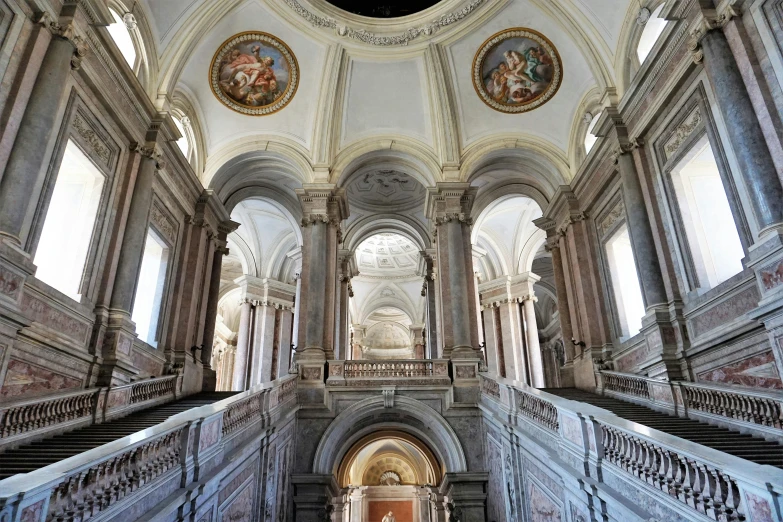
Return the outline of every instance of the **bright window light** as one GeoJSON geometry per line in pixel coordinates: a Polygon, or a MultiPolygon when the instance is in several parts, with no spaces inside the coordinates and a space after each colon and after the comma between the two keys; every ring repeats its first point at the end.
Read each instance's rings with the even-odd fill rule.
{"type": "Polygon", "coordinates": [[[644,28],[637,48],[637,52],[640,63],[643,63],[652,50],[665,28],[668,22],[664,19],[659,17],[663,7],[662,3],[651,15],[644,28]]]}
{"type": "Polygon", "coordinates": [[[602,114],[602,113],[597,114],[599,115],[594,116],[589,125],[584,144],[587,153],[589,154],[596,142],[598,137],[593,134],[596,125],[602,114]]]}
{"type": "Polygon", "coordinates": [[[613,288],[622,331],[622,337],[627,338],[637,334],[641,329],[642,319],[645,313],[645,309],[629,234],[627,226],[623,225],[609,240],[606,245],[613,288]]]}
{"type": "Polygon", "coordinates": [[[104,177],[91,161],[74,142],[69,141],[63,157],[45,219],[34,262],[37,267],[36,277],[56,289],[64,293],[75,300],[80,301],[80,287],[104,183],[104,177]]]}
{"type": "Polygon", "coordinates": [[[137,286],[132,315],[132,319],[136,325],[136,331],[140,339],[153,347],[157,347],[157,333],[169,255],[169,247],[153,230],[149,230],[147,237],[137,286]]]}
{"type": "Polygon", "coordinates": [[[129,31],[122,18],[117,12],[111,9],[111,12],[114,22],[107,27],[108,30],[124,58],[131,68],[134,67],[137,55],[135,47],[129,31]]]}
{"type": "Polygon", "coordinates": [[[181,119],[177,117],[174,117],[174,122],[182,137],[176,142],[178,147],[179,147],[185,157],[188,158],[189,153],[190,149],[190,145],[185,127],[181,119]]]}
{"type": "Polygon", "coordinates": [[[672,172],[672,178],[689,246],[701,288],[706,289],[716,286],[727,279],[743,270],[742,262],[744,252],[712,149],[705,135],[672,172]]]}

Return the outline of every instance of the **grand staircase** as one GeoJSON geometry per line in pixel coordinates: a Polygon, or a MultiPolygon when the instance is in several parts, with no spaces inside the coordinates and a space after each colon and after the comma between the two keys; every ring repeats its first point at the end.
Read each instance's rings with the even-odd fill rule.
{"type": "Polygon", "coordinates": [[[644,406],[622,400],[595,394],[573,388],[542,390],[566,399],[586,403],[609,411],[620,417],[681,438],[763,465],[770,465],[783,469],[783,444],[781,444],[706,423],[662,413],[644,406]]]}
{"type": "Polygon", "coordinates": [[[19,474],[33,471],[100,446],[161,423],[172,416],[190,409],[218,402],[234,395],[237,392],[202,392],[179,400],[135,412],[102,424],[95,424],[0,453],[0,480],[19,474]]]}

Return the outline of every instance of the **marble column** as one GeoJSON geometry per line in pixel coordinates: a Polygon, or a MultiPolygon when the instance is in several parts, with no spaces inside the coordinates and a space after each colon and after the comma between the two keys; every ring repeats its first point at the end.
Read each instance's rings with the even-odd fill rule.
{"type": "Polygon", "coordinates": [[[729,139],[739,167],[739,173],[744,181],[759,229],[759,236],[764,237],[766,232],[780,228],[783,223],[783,188],[746,86],[725,34],[720,28],[731,20],[735,13],[728,14],[719,20],[704,21],[695,33],[692,45],[697,63],[702,60],[715,94],[715,98],[724,120],[729,139]]]}
{"type": "Polygon", "coordinates": [[[356,274],[354,255],[350,250],[340,249],[338,255],[338,263],[340,267],[337,282],[337,309],[335,329],[335,351],[334,356],[336,360],[347,360],[350,349],[349,343],[350,339],[349,328],[350,328],[349,305],[349,300],[353,295],[351,280],[356,274]]]}
{"type": "Polygon", "coordinates": [[[150,142],[143,146],[136,143],[132,149],[141,157],[138,167],[122,239],[119,257],[110,302],[110,309],[106,332],[103,343],[103,365],[99,373],[98,384],[104,386],[129,382],[130,378],[138,373],[131,361],[133,341],[136,337],[135,326],[131,319],[134,301],[148,230],[148,219],[151,206],[154,180],[158,169],[165,168],[155,142],[150,142]]]}
{"type": "Polygon", "coordinates": [[[559,316],[562,335],[565,345],[565,359],[567,364],[573,361],[574,355],[574,346],[571,341],[573,338],[573,332],[571,320],[571,312],[568,301],[568,295],[563,267],[563,261],[558,237],[555,242],[549,244],[548,248],[552,256],[552,260],[554,272],[554,278],[557,295],[558,316],[559,316]]]}
{"type": "Polygon", "coordinates": [[[232,391],[246,391],[247,381],[248,359],[251,349],[250,345],[251,339],[251,324],[253,312],[253,306],[249,300],[245,299],[241,302],[240,321],[237,336],[237,343],[233,374],[233,382],[232,391]]]}
{"type": "Polygon", "coordinates": [[[337,304],[338,250],[342,241],[341,224],[348,215],[348,208],[344,190],[333,185],[321,184],[311,184],[297,190],[303,212],[303,261],[299,327],[297,362],[302,379],[306,384],[323,385],[323,362],[334,357],[336,309],[337,304]]]}
{"type": "Polygon", "coordinates": [[[424,347],[425,343],[424,336],[424,332],[425,328],[424,325],[413,325],[410,329],[412,345],[413,347],[413,355],[415,359],[425,359],[425,352],[424,347]]]}
{"type": "Polygon", "coordinates": [[[482,317],[485,342],[486,362],[488,367],[488,371],[501,377],[505,377],[505,369],[500,364],[501,360],[499,352],[501,348],[497,330],[497,310],[492,304],[482,305],[482,317]]]}
{"type": "Polygon", "coordinates": [[[204,384],[209,386],[205,386],[204,389],[214,389],[213,383],[216,385],[214,369],[211,365],[216,324],[219,299],[220,283],[223,259],[229,252],[226,246],[227,235],[237,229],[239,224],[230,221],[219,224],[218,233],[215,239],[215,246],[210,273],[208,297],[206,307],[206,317],[202,341],[203,345],[202,352],[202,363],[204,367],[204,384]]]}
{"type": "Polygon", "coordinates": [[[544,388],[545,384],[544,371],[539,337],[534,305],[537,300],[534,295],[529,294],[523,297],[522,305],[524,316],[525,330],[527,350],[530,372],[531,386],[538,388],[544,388]]]}
{"type": "Polygon", "coordinates": [[[470,241],[471,218],[469,217],[476,191],[466,183],[439,183],[437,187],[428,189],[427,202],[427,216],[435,225],[436,254],[438,261],[438,271],[440,299],[444,307],[442,327],[444,352],[442,356],[453,359],[477,359],[481,356],[478,350],[478,319],[475,311],[476,307],[472,261],[473,257],[470,241]]]}
{"type": "Polygon", "coordinates": [[[435,261],[433,257],[434,252],[430,251],[420,252],[424,260],[425,271],[424,272],[424,281],[422,289],[422,295],[426,300],[426,343],[425,356],[429,359],[434,359],[439,357],[439,352],[438,318],[436,301],[437,295],[436,286],[435,261]]]}
{"type": "Polygon", "coordinates": [[[267,302],[259,302],[255,307],[254,321],[251,327],[253,331],[253,338],[250,362],[249,380],[248,387],[268,382],[275,379],[276,370],[273,366],[276,330],[275,326],[277,311],[273,303],[267,302]]]}
{"type": "Polygon", "coordinates": [[[499,317],[499,332],[501,339],[500,347],[502,352],[505,369],[505,377],[522,382],[528,383],[528,371],[527,358],[525,354],[525,336],[522,313],[519,303],[516,298],[508,297],[496,303],[497,312],[499,317]]]}
{"type": "Polygon", "coordinates": [[[86,53],[86,46],[81,38],[75,35],[75,28],[72,22],[56,23],[45,13],[38,22],[51,32],[52,36],[35,81],[10,154],[0,181],[0,236],[17,247],[30,250],[29,237],[35,212],[38,207],[50,158],[46,152],[54,135],[58,132],[60,109],[72,69],[80,67],[80,57],[86,53]]]}
{"type": "Polygon", "coordinates": [[[664,282],[642,188],[631,151],[633,147],[629,145],[621,145],[616,152],[617,164],[622,183],[623,200],[628,228],[641,289],[645,306],[648,311],[652,308],[659,305],[664,305],[668,302],[664,282]]]}
{"type": "Polygon", "coordinates": [[[278,311],[280,315],[279,328],[279,359],[278,370],[276,378],[282,378],[287,376],[291,363],[291,359],[292,329],[294,321],[294,313],[292,308],[284,308],[278,311]]]}
{"type": "Polygon", "coordinates": [[[291,337],[291,341],[297,349],[299,347],[297,344],[298,340],[300,311],[301,293],[302,284],[301,271],[301,265],[296,275],[296,289],[294,311],[294,318],[293,329],[291,337]]]}

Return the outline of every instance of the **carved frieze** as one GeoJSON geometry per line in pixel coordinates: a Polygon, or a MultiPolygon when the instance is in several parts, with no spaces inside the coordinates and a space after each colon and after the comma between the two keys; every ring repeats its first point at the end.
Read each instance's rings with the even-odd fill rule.
{"type": "Polygon", "coordinates": [[[698,105],[680,124],[674,131],[672,135],[666,142],[664,146],[665,155],[667,160],[673,156],[688,139],[702,124],[702,118],[701,109],[698,105]]]}
{"type": "Polygon", "coordinates": [[[111,150],[106,144],[104,140],[95,132],[90,124],[86,122],[82,116],[78,112],[73,120],[72,127],[86,143],[90,147],[92,151],[106,166],[110,166],[112,154],[111,150]]]}
{"type": "Polygon", "coordinates": [[[155,227],[158,232],[159,232],[172,244],[176,243],[177,232],[177,228],[165,211],[162,210],[157,204],[153,204],[150,211],[150,221],[155,227]]]}
{"type": "Polygon", "coordinates": [[[605,215],[598,225],[599,236],[604,237],[608,231],[612,229],[617,222],[625,218],[625,210],[623,201],[621,200],[605,215]]]}

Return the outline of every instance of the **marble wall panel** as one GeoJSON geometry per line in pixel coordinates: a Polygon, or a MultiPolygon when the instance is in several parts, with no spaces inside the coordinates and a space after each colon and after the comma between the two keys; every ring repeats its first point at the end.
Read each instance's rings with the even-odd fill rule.
{"type": "Polygon", "coordinates": [[[22,511],[20,518],[19,517],[20,522],[38,522],[42,519],[45,500],[41,500],[31,505],[26,507],[22,511]]]}
{"type": "Polygon", "coordinates": [[[47,327],[60,334],[70,338],[82,344],[86,344],[88,340],[91,329],[90,324],[76,318],[70,314],[58,308],[38,297],[26,292],[22,297],[21,308],[24,314],[29,318],[47,327]]]}
{"type": "Polygon", "coordinates": [[[767,500],[756,495],[750,492],[746,492],[745,496],[747,503],[746,512],[751,515],[752,522],[774,522],[772,510],[767,500]]]}
{"type": "Polygon", "coordinates": [[[70,389],[77,389],[82,387],[82,380],[19,359],[11,358],[9,362],[4,381],[0,390],[0,398],[17,398],[25,396],[49,393],[70,389]]]}
{"type": "Polygon", "coordinates": [[[489,520],[501,520],[505,519],[503,463],[502,458],[502,448],[496,443],[488,437],[487,441],[485,457],[486,461],[486,468],[489,472],[489,476],[487,496],[487,509],[489,520]]]}
{"type": "Polygon", "coordinates": [[[530,522],[562,522],[561,510],[557,503],[554,502],[533,480],[528,481],[528,499],[529,504],[530,522]]]}
{"type": "Polygon", "coordinates": [[[199,439],[199,451],[202,451],[212,446],[217,443],[220,437],[222,424],[220,418],[218,418],[203,426],[202,426],[199,439]]]}
{"type": "Polygon", "coordinates": [[[147,355],[140,349],[134,347],[131,358],[135,367],[145,372],[150,376],[161,376],[163,373],[163,362],[147,355]]]}
{"type": "Polygon", "coordinates": [[[701,381],[738,385],[763,388],[783,389],[783,381],[778,373],[773,352],[768,351],[742,360],[730,363],[698,374],[697,379],[701,381]]]}
{"type": "Polygon", "coordinates": [[[254,476],[254,471],[257,467],[258,464],[257,459],[242,471],[231,479],[228,484],[221,489],[218,496],[218,504],[223,505],[224,503],[232,494],[236,490],[251,477],[254,476]]]}
{"type": "Polygon", "coordinates": [[[254,481],[249,481],[222,511],[220,518],[221,522],[252,522],[253,518],[253,501],[254,481]]]}
{"type": "Polygon", "coordinates": [[[723,301],[712,307],[689,318],[690,330],[694,339],[704,334],[727,324],[757,307],[760,299],[759,291],[757,286],[755,284],[732,296],[727,296],[723,301]]]}

